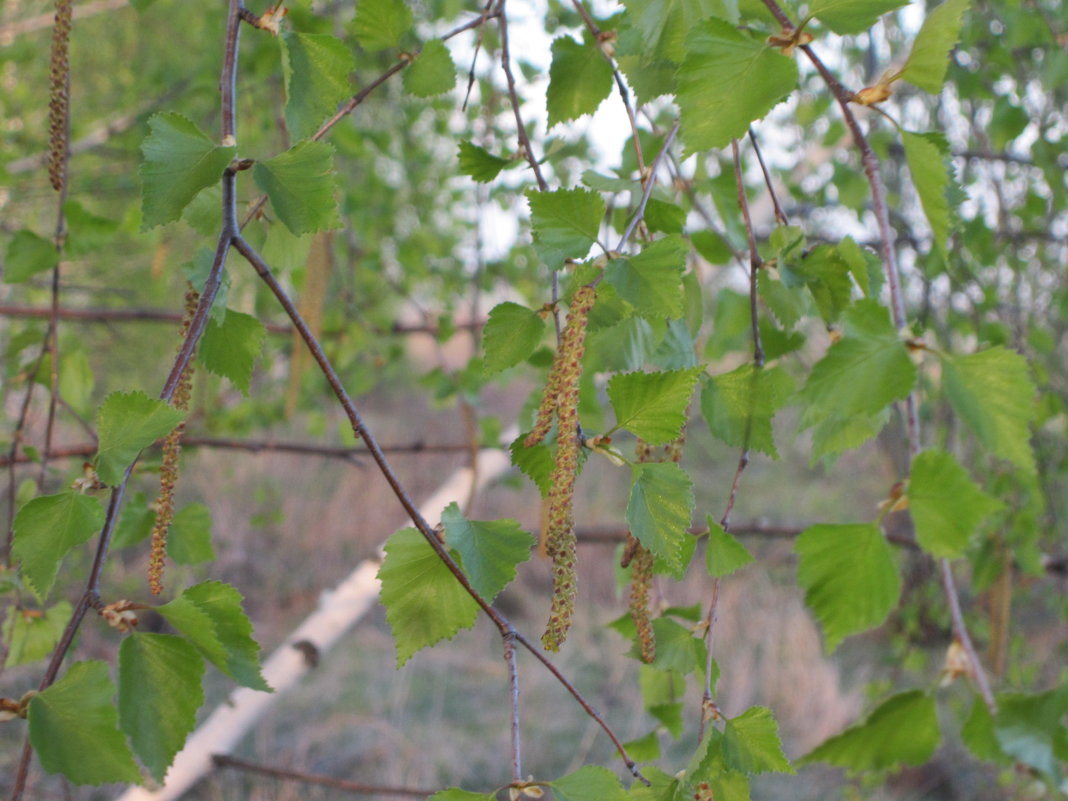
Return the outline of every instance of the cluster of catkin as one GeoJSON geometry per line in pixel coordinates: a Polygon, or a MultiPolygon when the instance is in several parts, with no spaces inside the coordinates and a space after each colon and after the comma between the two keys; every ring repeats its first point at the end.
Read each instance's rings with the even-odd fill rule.
{"type": "Polygon", "coordinates": [[[49,127],[50,138],[48,167],[51,186],[57,192],[63,189],[69,133],[69,88],[70,82],[69,43],[72,21],[72,0],[57,0],[52,42],[50,66],[49,127]]]}
{"type": "Polygon", "coordinates": [[[579,392],[588,316],[596,300],[596,292],[591,286],[584,286],[574,294],[555,358],[550,370],[534,428],[523,442],[528,448],[542,442],[556,420],[557,438],[554,466],[550,477],[544,540],[546,552],[553,562],[553,591],[549,621],[541,642],[547,650],[556,651],[563,642],[571,625],[577,589],[576,578],[576,544],[573,515],[573,500],[581,446],[578,414],[579,392]]]}
{"type": "MultiPolygon", "coordinates": [[[[174,514],[174,490],[178,480],[181,444],[185,429],[185,421],[181,421],[168,435],[164,441],[162,464],[160,472],[160,491],[155,503],[156,518],[152,533],[148,574],[149,586],[153,595],[159,595],[163,590],[162,580],[166,555],[167,540],[174,514]]],[[[193,367],[191,361],[180,376],[171,401],[175,407],[184,411],[188,410],[191,393],[193,367]]],[[[185,296],[185,308],[178,341],[183,342],[187,336],[199,299],[199,293],[190,285],[185,296]]]]}

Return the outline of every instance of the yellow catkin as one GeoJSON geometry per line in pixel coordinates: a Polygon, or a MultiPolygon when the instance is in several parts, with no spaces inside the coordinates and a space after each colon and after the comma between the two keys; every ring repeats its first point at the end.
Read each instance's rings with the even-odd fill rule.
{"type": "Polygon", "coordinates": [[[628,546],[634,542],[629,563],[631,567],[631,581],[629,593],[629,610],[636,629],[642,661],[646,663],[652,663],[656,654],[656,643],[650,615],[650,596],[652,587],[654,558],[652,553],[628,533],[628,546]]]}
{"type": "Polygon", "coordinates": [[[60,191],[63,187],[69,132],[69,89],[70,81],[69,46],[72,18],[72,0],[57,0],[50,61],[49,129],[49,153],[48,166],[50,182],[55,191],[60,191]]]}
{"type": "Polygon", "coordinates": [[[576,546],[573,516],[573,500],[581,446],[579,427],[578,401],[588,315],[597,297],[593,287],[582,287],[574,295],[550,376],[556,372],[557,379],[545,392],[554,397],[558,431],[554,465],[551,475],[545,536],[546,551],[553,563],[553,592],[549,621],[541,642],[546,649],[556,652],[564,640],[571,624],[577,590],[576,567],[576,546]]]}
{"type": "MultiPolygon", "coordinates": [[[[153,595],[160,595],[163,589],[162,580],[165,563],[167,539],[174,514],[174,490],[178,479],[182,437],[185,429],[185,420],[165,437],[160,475],[160,491],[155,503],[156,517],[152,532],[148,576],[150,590],[153,595]]],[[[172,399],[173,405],[183,411],[188,410],[192,383],[192,367],[190,363],[181,374],[172,399]]],[[[199,298],[199,293],[190,286],[185,297],[185,311],[180,331],[180,341],[185,341],[199,298]]]]}

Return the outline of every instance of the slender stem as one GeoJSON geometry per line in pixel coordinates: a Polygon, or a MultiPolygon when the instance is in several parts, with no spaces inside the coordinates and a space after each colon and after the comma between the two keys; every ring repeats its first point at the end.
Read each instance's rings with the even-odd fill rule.
{"type": "Polygon", "coordinates": [[[639,204],[621,236],[616,248],[617,252],[621,251],[628,241],[637,227],[644,217],[646,207],[655,185],[654,176],[665,158],[679,130],[680,122],[676,121],[666,136],[662,146],[649,169],[649,178],[646,182],[639,204]]]}
{"type": "Polygon", "coordinates": [[[274,778],[290,780],[360,794],[421,797],[432,795],[435,791],[422,789],[399,787],[369,785],[306,772],[273,767],[254,763],[223,754],[214,754],[211,759],[217,767],[229,768],[274,778]]]}
{"type": "Polygon", "coordinates": [[[5,540],[5,564],[11,567],[11,562],[13,534],[13,526],[16,509],[17,495],[16,473],[13,466],[18,458],[18,453],[22,438],[22,434],[28,420],[29,410],[36,383],[36,379],[47,353],[47,337],[36,362],[27,375],[27,386],[12,435],[12,439],[8,454],[8,509],[7,532],[5,540]]]}
{"type": "Polygon", "coordinates": [[[736,139],[732,141],[732,153],[739,206],[746,231],[750,258],[749,281],[750,320],[753,343],[754,364],[758,369],[764,366],[765,358],[759,326],[758,309],[758,275],[763,263],[759,253],[745,189],[738,143],[736,139]]]}
{"type": "Polygon", "coordinates": [[[512,782],[522,782],[522,768],[519,700],[520,690],[515,645],[515,635],[511,632],[503,637],[504,658],[508,667],[509,677],[511,717],[511,744],[512,782]]]}
{"type": "Polygon", "coordinates": [[[748,130],[748,137],[751,143],[763,174],[766,186],[773,204],[774,211],[777,222],[783,225],[788,225],[788,219],[780,203],[772,181],[770,173],[762,154],[759,144],[752,126],[748,130]]]}
{"type": "Polygon", "coordinates": [[[509,48],[508,24],[505,9],[505,0],[498,0],[498,22],[501,38],[501,63],[506,79],[511,106],[517,127],[517,133],[522,154],[532,168],[540,191],[548,191],[548,185],[542,174],[540,166],[533,152],[533,148],[521,112],[519,99],[514,76],[511,66],[511,58],[509,48]]]}

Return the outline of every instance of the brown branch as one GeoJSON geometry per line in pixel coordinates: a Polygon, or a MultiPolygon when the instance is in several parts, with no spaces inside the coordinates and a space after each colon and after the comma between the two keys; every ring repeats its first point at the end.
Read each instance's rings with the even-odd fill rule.
{"type": "Polygon", "coordinates": [[[533,152],[533,148],[528,135],[527,129],[522,117],[516,83],[511,66],[507,17],[505,11],[505,0],[498,0],[497,6],[498,22],[501,39],[501,64],[506,80],[510,102],[517,128],[517,135],[520,145],[521,154],[530,165],[532,169],[540,191],[548,191],[548,185],[542,174],[539,163],[533,152]]]}
{"type": "Polygon", "coordinates": [[[515,636],[511,633],[503,637],[504,658],[507,665],[509,676],[509,689],[511,713],[511,745],[512,781],[516,783],[522,781],[522,769],[520,723],[519,698],[520,691],[515,646],[515,636]]]}
{"type": "MultiPolygon", "coordinates": [[[[15,37],[51,27],[54,21],[54,14],[46,13],[22,20],[6,23],[0,27],[0,46],[9,45],[15,37]]],[[[74,19],[79,19],[119,9],[129,5],[129,0],[95,0],[80,4],[73,8],[74,19]]]]}
{"type": "Polygon", "coordinates": [[[649,169],[648,179],[645,183],[642,195],[639,204],[627,225],[620,238],[616,251],[621,251],[628,241],[639,223],[644,219],[645,210],[655,184],[654,176],[668,153],[680,126],[680,121],[676,121],[665,138],[662,146],[649,169]]]}
{"type": "Polygon", "coordinates": [[[335,778],[323,775],[262,765],[222,754],[214,754],[211,759],[217,767],[234,769],[254,774],[331,788],[357,794],[386,795],[408,797],[427,797],[437,792],[433,790],[399,787],[371,785],[335,778]]]}
{"type": "Polygon", "coordinates": [[[752,127],[748,128],[748,137],[753,148],[763,175],[766,186],[773,204],[774,212],[777,222],[783,225],[789,225],[788,219],[780,203],[772,181],[771,176],[762,154],[759,144],[752,127]]]}

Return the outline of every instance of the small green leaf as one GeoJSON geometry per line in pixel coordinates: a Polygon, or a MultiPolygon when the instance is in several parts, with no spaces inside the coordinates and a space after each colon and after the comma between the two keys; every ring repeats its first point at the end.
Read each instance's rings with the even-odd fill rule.
{"type": "Polygon", "coordinates": [[[487,600],[492,601],[500,591],[515,578],[517,565],[527,560],[535,541],[534,536],[521,528],[514,520],[482,521],[469,520],[461,513],[457,503],[452,503],[444,511],[442,515],[446,544],[460,555],[464,571],[475,590],[487,600]]]}
{"type": "Polygon", "coordinates": [[[927,762],[935,752],[940,740],[940,736],[934,699],[921,690],[912,690],[891,697],[872,712],[866,720],[827,740],[799,760],[798,764],[824,762],[845,768],[852,772],[880,770],[903,764],[918,765],[927,762]]]}
{"type": "Polygon", "coordinates": [[[640,254],[630,257],[613,259],[606,268],[605,281],[616,289],[620,297],[633,305],[638,313],[651,318],[677,318],[683,315],[684,292],[681,282],[689,249],[683,238],[674,234],[655,241],[645,247],[640,254]]]}
{"type": "Polygon", "coordinates": [[[58,262],[58,252],[54,244],[27,229],[23,229],[16,232],[8,244],[4,265],[3,280],[7,283],[16,283],[25,281],[37,274],[54,268],[58,262]]]}
{"type": "Polygon", "coordinates": [[[167,553],[176,564],[197,564],[214,560],[215,556],[211,541],[212,518],[208,507],[200,503],[193,503],[184,507],[174,515],[167,541],[167,553]]]}
{"type": "Polygon", "coordinates": [[[1034,454],[1030,442],[1030,423],[1034,417],[1036,390],[1027,361],[1019,354],[999,346],[970,355],[943,358],[945,389],[951,405],[984,445],[998,456],[1031,473],[1035,472],[1034,454]]]}
{"type": "Polygon", "coordinates": [[[198,348],[198,358],[205,369],[216,375],[227,378],[245,395],[249,394],[254,364],[260,353],[266,336],[266,328],[257,318],[228,308],[221,322],[209,319],[198,348]]]}
{"type": "Polygon", "coordinates": [[[911,0],[814,0],[810,5],[810,14],[818,19],[834,32],[841,35],[859,34],[869,29],[882,15],[908,4],[911,0]]]}
{"type": "Polygon", "coordinates": [[[539,313],[511,301],[496,305],[491,311],[483,331],[483,346],[485,353],[483,364],[483,369],[487,374],[501,371],[514,366],[526,360],[540,343],[544,335],[546,322],[539,313]]]}
{"type": "Polygon", "coordinates": [[[140,171],[143,186],[142,201],[142,231],[178,219],[186,207],[202,189],[220,180],[225,169],[236,154],[236,147],[217,146],[192,122],[179,113],[160,113],[152,116],[148,121],[151,132],[141,145],[144,158],[140,171]]]}
{"type": "Polygon", "coordinates": [[[909,171],[918,194],[925,214],[931,227],[936,245],[944,255],[950,227],[950,213],[947,196],[947,190],[951,183],[949,155],[949,145],[942,133],[921,134],[902,132],[902,139],[909,171]]]}
{"type": "Polygon", "coordinates": [[[548,124],[550,128],[559,123],[576,119],[586,114],[594,113],[602,101],[612,92],[612,68],[597,44],[577,42],[569,36],[561,36],[552,43],[552,56],[547,93],[548,124]]]}
{"type": "Polygon", "coordinates": [[[554,457],[552,449],[542,442],[528,448],[524,443],[527,433],[522,433],[511,444],[509,449],[512,463],[537,486],[543,498],[547,497],[550,486],[550,479],[554,464],[554,457]]]}
{"type": "Polygon", "coordinates": [[[832,652],[845,637],[880,625],[895,607],[900,596],[901,580],[895,559],[890,547],[876,526],[872,524],[824,525],[811,526],[799,536],[795,545],[798,556],[798,583],[805,591],[805,602],[820,621],[825,634],[828,652],[832,652]]]}
{"type": "Polygon", "coordinates": [[[1043,774],[1056,786],[1061,786],[1063,779],[1063,748],[1068,739],[1068,730],[1063,721],[1068,708],[1068,686],[1062,686],[1046,692],[1036,694],[1006,693],[998,696],[998,712],[994,720],[994,735],[1002,751],[1043,774]]]}
{"type": "Polygon", "coordinates": [[[796,63],[769,46],[762,38],[739,30],[726,21],[714,18],[705,20],[694,27],[686,40],[688,52],[679,69],[677,99],[681,113],[681,136],[689,153],[724,147],[733,139],[744,136],[751,122],[762,117],[791,93],[797,84],[798,74],[796,63]]]}
{"type": "Polygon", "coordinates": [[[542,261],[552,269],[562,269],[566,258],[583,258],[596,240],[598,231],[605,212],[604,201],[599,194],[577,188],[570,190],[559,190],[551,192],[528,191],[527,196],[531,211],[534,247],[542,261]]]}
{"type": "Polygon", "coordinates": [[[744,364],[731,372],[713,377],[706,383],[701,395],[701,411],[713,435],[732,446],[760,451],[778,459],[772,427],[772,420],[775,414],[788,400],[794,388],[793,379],[780,367],[758,368],[752,364],[744,364]]]}
{"type": "Polygon", "coordinates": [[[980,522],[1003,505],[990,497],[972,482],[967,472],[950,453],[939,451],[923,451],[913,462],[907,490],[909,509],[915,525],[917,540],[924,549],[938,558],[955,558],[963,555],[980,522]]]}
{"type": "Polygon", "coordinates": [[[1002,750],[994,731],[994,719],[984,701],[980,696],[976,695],[973,701],[972,707],[968,717],[961,729],[961,739],[970,751],[981,760],[1004,764],[1013,762],[1011,758],[1002,750]]]}
{"type": "Polygon", "coordinates": [[[709,575],[716,579],[730,574],[754,561],[753,557],[744,546],[733,536],[723,529],[723,527],[709,514],[706,519],[709,530],[709,539],[706,552],[706,564],[709,575]]]}
{"type": "Polygon", "coordinates": [[[297,140],[313,135],[324,120],[336,112],[339,102],[351,93],[349,75],[356,67],[350,48],[339,39],[331,35],[293,32],[289,31],[281,36],[283,75],[286,95],[285,118],[291,136],[297,140]]]}
{"type": "Polygon", "coordinates": [[[341,227],[335,196],[335,176],[333,162],[333,148],[324,142],[306,140],[269,160],[255,163],[253,177],[259,188],[267,194],[278,217],[294,235],[298,235],[341,227]]]}
{"type": "Polygon", "coordinates": [[[724,760],[729,768],[745,774],[756,774],[770,772],[794,773],[792,766],[783,753],[775,719],[768,708],[755,705],[739,716],[727,720],[724,729],[723,752],[724,760]]]}
{"type": "Polygon", "coordinates": [[[607,392],[618,421],[613,429],[625,429],[652,445],[666,444],[677,438],[686,422],[686,413],[701,366],[682,370],[648,373],[623,373],[615,375],[609,382],[607,392]]]}
{"type": "Polygon", "coordinates": [[[402,0],[361,0],[357,5],[354,23],[354,31],[357,41],[364,50],[372,52],[398,47],[402,36],[412,28],[412,12],[402,0]]]}
{"type": "Polygon", "coordinates": [[[66,601],[61,601],[43,611],[30,614],[13,603],[8,606],[8,612],[2,628],[2,639],[6,649],[6,657],[2,667],[8,668],[42,659],[50,654],[58,641],[71,616],[72,610],[71,604],[66,601]]]}
{"type": "Polygon", "coordinates": [[[945,78],[950,52],[959,39],[964,13],[970,4],[970,0],[947,0],[928,14],[914,42],[904,68],[900,76],[922,90],[935,94],[941,91],[945,78]]]}
{"type": "Polygon", "coordinates": [[[96,459],[96,470],[101,481],[110,486],[119,485],[124,472],[142,450],[174,429],[185,418],[185,412],[178,410],[161,400],[151,398],[142,391],[112,393],[104,401],[97,414],[98,452],[96,459]]]}
{"type": "Polygon", "coordinates": [[[381,584],[381,598],[396,643],[398,667],[403,665],[414,653],[443,639],[450,639],[462,629],[474,626],[479,607],[418,530],[407,528],[394,533],[385,544],[385,558],[378,573],[381,584]]]}
{"type": "Polygon", "coordinates": [[[456,66],[446,45],[441,40],[435,39],[427,42],[403,74],[403,84],[406,91],[414,96],[424,98],[435,96],[452,90],[456,82],[456,66]]]}
{"type": "Polygon", "coordinates": [[[71,549],[87,541],[104,526],[105,514],[100,502],[96,498],[70,491],[32,499],[20,509],[14,520],[13,555],[21,564],[21,574],[41,599],[47,597],[54,583],[60,563],[71,549]]]}
{"type": "Polygon", "coordinates": [[[626,519],[633,535],[647,548],[673,568],[680,566],[684,539],[691,536],[689,531],[694,505],[693,484],[686,472],[675,462],[660,463],[642,463],[634,465],[630,495],[626,512],[626,519]]]}
{"type": "Polygon", "coordinates": [[[124,639],[119,651],[119,695],[118,704],[121,728],[129,737],[133,749],[155,779],[161,783],[169,766],[195,726],[197,711],[204,701],[202,682],[205,662],[194,646],[181,638],[172,635],[136,633],[124,639]]]}
{"type": "MultiPolygon", "coordinates": [[[[63,249],[66,257],[81,256],[96,252],[111,244],[120,227],[120,222],[93,214],[78,202],[72,200],[63,205],[68,229],[63,249]]],[[[218,205],[212,209],[215,213],[215,222],[218,226],[218,205]]]]}
{"type": "Polygon", "coordinates": [[[550,783],[555,798],[559,801],[626,801],[628,797],[617,776],[607,769],[600,766],[587,765],[565,776],[550,783]]]}
{"type": "Polygon", "coordinates": [[[493,181],[501,171],[510,165],[514,161],[493,155],[483,148],[478,146],[467,140],[461,140],[459,147],[459,167],[462,174],[467,175],[477,182],[486,183],[493,181]]]}
{"type": "Polygon", "coordinates": [[[107,664],[100,660],[74,663],[64,677],[31,699],[28,714],[30,741],[45,771],[49,773],[61,773],[73,783],[97,785],[116,782],[140,783],[140,772],[118,726],[118,713],[112,701],[115,689],[110,677],[107,664]]]}

